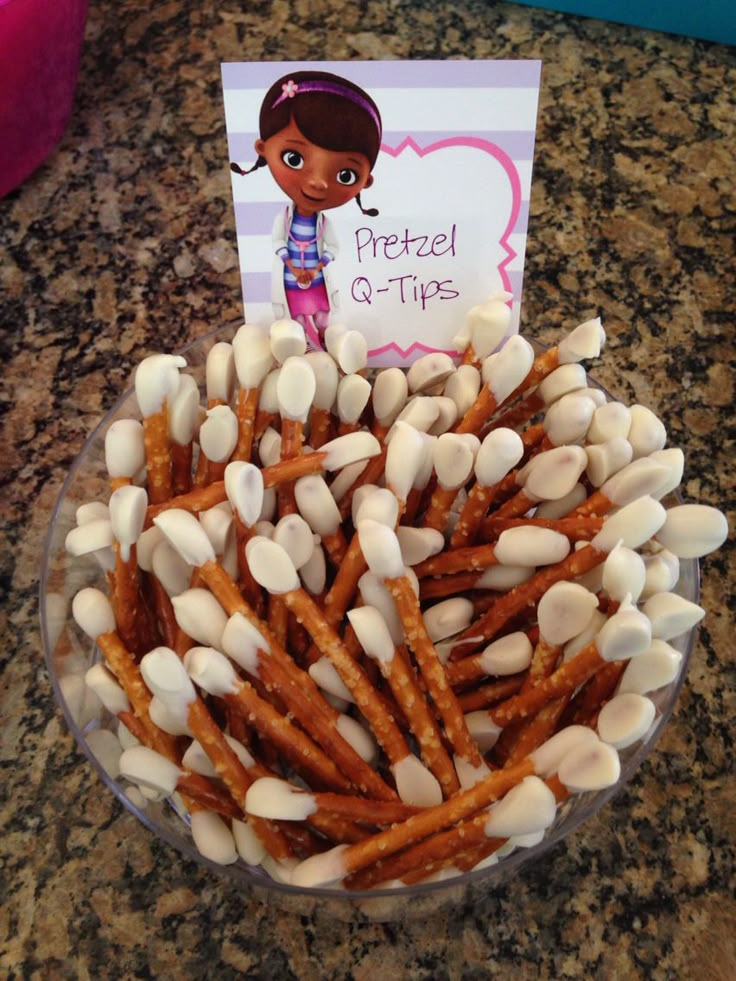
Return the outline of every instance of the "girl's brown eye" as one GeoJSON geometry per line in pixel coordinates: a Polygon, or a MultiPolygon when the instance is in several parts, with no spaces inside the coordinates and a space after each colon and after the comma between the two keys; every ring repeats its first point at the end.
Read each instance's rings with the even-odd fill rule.
{"type": "Polygon", "coordinates": [[[286,150],[282,152],[281,157],[282,161],[290,168],[295,170],[302,169],[304,165],[304,160],[301,154],[295,150],[286,150]]]}
{"type": "Polygon", "coordinates": [[[342,185],[347,186],[355,184],[358,179],[358,174],[353,170],[349,168],[344,168],[339,171],[337,175],[337,182],[342,185]]]}

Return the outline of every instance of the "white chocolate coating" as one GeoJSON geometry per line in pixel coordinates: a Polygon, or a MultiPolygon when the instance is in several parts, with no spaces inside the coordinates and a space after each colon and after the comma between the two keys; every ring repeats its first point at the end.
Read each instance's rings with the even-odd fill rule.
{"type": "Polygon", "coordinates": [[[471,600],[458,596],[446,599],[436,603],[424,611],[423,618],[426,630],[433,642],[440,641],[454,635],[467,628],[474,618],[474,606],[471,600]]]}
{"type": "Polygon", "coordinates": [[[348,424],[357,424],[370,398],[372,390],[370,382],[360,375],[351,374],[343,377],[338,386],[336,405],[337,414],[341,422],[348,424]]]}
{"type": "Polygon", "coordinates": [[[314,533],[321,536],[329,536],[336,533],[341,524],[341,514],[326,482],[321,475],[308,475],[297,480],[294,485],[296,503],[302,516],[309,525],[314,533]]]}
{"type": "Polygon", "coordinates": [[[616,750],[607,743],[596,741],[596,743],[580,746],[572,750],[561,762],[558,769],[558,777],[571,793],[599,790],[615,785],[620,776],[620,761],[616,750]]]}
{"type": "Polygon", "coordinates": [[[598,716],[597,729],[600,739],[620,750],[632,745],[642,739],[650,729],[655,718],[656,710],[653,702],[642,694],[630,692],[617,694],[603,706],[598,716]]]}
{"type": "Polygon", "coordinates": [[[151,571],[162,585],[170,598],[177,596],[187,589],[191,580],[192,568],[165,538],[156,545],[151,555],[151,571]]]}
{"type": "Polygon", "coordinates": [[[237,444],[238,436],[238,418],[228,405],[217,405],[207,411],[206,417],[199,430],[199,440],[201,448],[207,459],[217,463],[222,463],[229,459],[237,444]]]}
{"type": "Polygon", "coordinates": [[[205,373],[205,387],[208,400],[221,400],[226,403],[232,399],[235,383],[235,375],[234,354],[232,344],[222,341],[214,344],[208,353],[206,360],[205,373]]]}
{"type": "Polygon", "coordinates": [[[618,685],[618,691],[622,693],[631,692],[646,694],[669,684],[677,678],[682,664],[682,654],[664,640],[654,638],[648,651],[629,661],[618,685]]]}
{"type": "Polygon", "coordinates": [[[120,757],[120,774],[135,783],[155,790],[169,796],[175,791],[181,772],[178,766],[148,747],[140,745],[125,750],[120,757]]]}
{"type": "Polygon", "coordinates": [[[263,777],[254,781],[246,794],[245,805],[248,814],[273,820],[304,821],[317,811],[317,804],[313,795],[295,787],[284,780],[273,777],[263,777]]]}
{"type": "Polygon", "coordinates": [[[188,636],[202,644],[219,648],[228,619],[225,611],[211,592],[202,588],[194,588],[185,590],[171,599],[177,624],[188,636]]]}
{"type": "Polygon", "coordinates": [[[127,696],[111,672],[101,663],[97,663],[87,670],[85,677],[85,683],[101,701],[107,711],[114,715],[130,711],[130,704],[127,696]]]}
{"type": "Polygon", "coordinates": [[[434,467],[440,487],[447,489],[456,489],[462,486],[467,480],[473,469],[475,455],[470,445],[460,435],[452,433],[445,433],[438,438],[434,444],[432,454],[434,467]]]}
{"type": "Polygon", "coordinates": [[[123,477],[133,478],[145,463],[145,450],[142,423],[132,419],[120,419],[113,422],[107,430],[104,443],[106,467],[110,478],[123,477]]]}
{"type": "Polygon", "coordinates": [[[444,537],[441,532],[431,528],[418,528],[413,526],[401,525],[396,530],[404,564],[408,566],[414,566],[441,552],[445,544],[444,537]]]}
{"type": "Polygon", "coordinates": [[[168,405],[168,432],[172,441],[181,446],[187,446],[196,436],[200,422],[200,395],[199,388],[192,375],[181,375],[179,389],[168,405]]]}
{"type": "Polygon", "coordinates": [[[284,364],[289,357],[301,357],[306,352],[307,342],[304,330],[299,323],[289,318],[274,321],[270,328],[270,341],[271,351],[275,361],[279,364],[284,364]]]}
{"type": "Polygon", "coordinates": [[[245,323],[239,328],[232,341],[235,369],[240,387],[245,391],[258,389],[273,366],[273,359],[269,337],[261,327],[245,323]]]}
{"type": "Polygon", "coordinates": [[[648,496],[641,496],[623,507],[605,521],[602,528],[591,541],[591,546],[599,551],[610,552],[619,541],[628,548],[637,549],[658,532],[665,520],[665,510],[659,502],[648,496]]]}
{"type": "Polygon", "coordinates": [[[696,504],[683,504],[668,509],[662,526],[657,532],[658,542],[678,556],[686,559],[699,558],[720,547],[728,536],[728,523],[724,514],[714,507],[696,504]]]}
{"type": "Polygon", "coordinates": [[[475,472],[478,482],[484,486],[493,486],[505,477],[520,461],[524,452],[524,447],[520,436],[515,431],[505,427],[499,427],[486,435],[482,442],[475,459],[475,472]]]}
{"type": "Polygon", "coordinates": [[[335,403],[339,378],[337,366],[333,358],[326,351],[309,351],[304,356],[313,372],[315,380],[315,390],[313,400],[313,407],[323,411],[328,411],[332,409],[335,403]]]}
{"type": "Polygon", "coordinates": [[[588,748],[598,744],[599,740],[595,732],[587,726],[577,725],[571,725],[559,730],[530,754],[537,775],[544,778],[549,777],[557,773],[561,763],[569,753],[579,748],[588,748]]]}
{"type": "Polygon", "coordinates": [[[705,610],[700,606],[672,592],[662,592],[649,597],[644,604],[642,610],[651,622],[653,637],[667,641],[678,637],[691,629],[705,617],[705,610]]]}
{"type": "MultiPolygon", "coordinates": [[[[285,550],[294,565],[295,569],[299,569],[309,561],[315,546],[314,534],[308,523],[300,514],[292,513],[281,518],[273,530],[271,540],[285,550]]],[[[330,500],[334,508],[334,500],[330,497],[330,500]]]]}
{"type": "Polygon", "coordinates": [[[225,655],[211,647],[191,647],[186,654],[183,662],[189,676],[198,687],[212,695],[220,697],[230,694],[234,694],[242,687],[242,683],[238,677],[231,663],[225,655]]]}
{"type": "Polygon", "coordinates": [[[547,451],[542,452],[532,459],[531,464],[526,470],[526,475],[523,486],[526,494],[530,499],[535,501],[559,499],[570,492],[587,466],[588,460],[587,454],[581,446],[559,446],[547,451]]]}
{"type": "Polygon", "coordinates": [[[320,452],[326,454],[323,464],[324,470],[335,471],[354,463],[368,459],[379,454],[381,450],[378,440],[371,434],[367,432],[355,432],[334,439],[321,447],[320,452]]]}
{"type": "Polygon", "coordinates": [[[78,625],[90,638],[95,640],[100,635],[115,631],[116,627],[115,619],[112,607],[108,598],[102,591],[91,587],[86,587],[79,591],[75,596],[72,603],[72,612],[74,619],[78,625]]]}
{"type": "Polygon", "coordinates": [[[86,522],[69,531],[65,540],[65,549],[70,555],[77,557],[95,552],[112,546],[114,541],[112,526],[109,518],[98,518],[86,522]]]}
{"type": "Polygon", "coordinates": [[[195,812],[191,815],[190,824],[193,841],[198,850],[204,857],[217,864],[222,865],[232,864],[238,860],[238,853],[232,833],[228,824],[219,815],[209,811],[200,810],[195,812]]]}
{"type": "Polygon", "coordinates": [[[405,803],[425,807],[430,807],[441,803],[443,799],[442,789],[437,779],[429,770],[416,756],[408,755],[397,763],[393,764],[390,768],[395,780],[397,791],[401,800],[405,803]]]}
{"type": "Polygon", "coordinates": [[[154,519],[154,523],[162,532],[166,538],[180,554],[185,561],[197,568],[209,561],[215,561],[215,552],[205,531],[195,516],[181,509],[170,509],[162,512],[154,519]]]}
{"type": "Polygon", "coordinates": [[[616,613],[608,619],[599,632],[595,640],[596,646],[601,657],[608,661],[629,659],[645,652],[651,644],[652,634],[651,623],[646,615],[626,602],[623,602],[616,613]]]}
{"type": "Polygon", "coordinates": [[[359,522],[357,529],[361,549],[370,570],[383,579],[389,579],[398,578],[404,575],[405,568],[398,539],[394,531],[385,525],[369,519],[364,519],[359,522]]]}
{"type": "Polygon", "coordinates": [[[495,640],[484,649],[480,659],[483,669],[487,675],[500,677],[512,675],[527,669],[531,663],[533,648],[526,633],[522,631],[516,631],[495,640]]]}
{"type": "Polygon", "coordinates": [[[599,318],[594,318],[579,325],[565,337],[561,340],[557,347],[558,351],[558,359],[560,364],[574,363],[598,357],[605,342],[605,333],[599,318]]]}
{"type": "Polygon", "coordinates": [[[296,590],[300,588],[300,581],[293,563],[286,550],[275,542],[259,536],[250,539],[246,547],[246,556],[252,575],[259,584],[267,589],[269,593],[277,595],[296,590]]]}
{"type": "Polygon", "coordinates": [[[309,362],[303,357],[288,357],[282,364],[277,383],[277,396],[280,414],[282,418],[305,423],[312,404],[316,388],[316,380],[309,362]]]}
{"type": "Polygon", "coordinates": [[[541,637],[550,644],[563,645],[579,634],[587,627],[598,604],[597,597],[577,582],[562,581],[554,584],[545,592],[538,603],[537,616],[541,637]]]}
{"type": "Polygon", "coordinates": [[[347,611],[347,617],[363,649],[368,656],[380,662],[388,663],[393,659],[395,652],[395,645],[385,620],[380,611],[374,606],[366,605],[347,611]]]}
{"type": "Polygon", "coordinates": [[[534,526],[519,526],[502,531],[493,551],[500,564],[538,566],[558,563],[568,555],[570,550],[569,540],[562,534],[551,529],[534,526]]]}
{"type": "Polygon", "coordinates": [[[557,806],[554,794],[538,776],[528,776],[513,788],[497,803],[490,808],[488,820],[485,825],[485,833],[487,837],[505,837],[530,834],[547,829],[555,819],[557,806]]]}
{"type": "Polygon", "coordinates": [[[454,362],[449,355],[441,352],[431,352],[417,359],[409,368],[407,374],[408,389],[412,394],[426,391],[444,383],[455,370],[454,362]]]}
{"type": "Polygon", "coordinates": [[[528,374],[534,361],[534,351],[531,345],[520,335],[516,334],[511,336],[497,354],[490,357],[486,362],[493,360],[488,369],[487,384],[497,404],[501,404],[523,381],[528,374]]]}
{"type": "Polygon", "coordinates": [[[136,398],[143,418],[156,414],[163,408],[164,403],[173,399],[178,390],[180,382],[179,369],[185,367],[187,362],[182,356],[166,354],[154,354],[141,361],[136,369],[134,384],[136,398]]]}
{"type": "Polygon", "coordinates": [[[628,594],[635,605],[638,601],[645,584],[646,572],[643,560],[639,553],[619,543],[608,555],[602,567],[602,587],[612,600],[620,602],[628,594]]]}

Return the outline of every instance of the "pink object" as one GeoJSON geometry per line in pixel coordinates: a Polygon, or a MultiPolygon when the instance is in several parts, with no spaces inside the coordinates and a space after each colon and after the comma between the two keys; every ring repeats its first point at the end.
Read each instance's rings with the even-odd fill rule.
{"type": "Polygon", "coordinates": [[[15,188],[42,163],[60,140],[71,113],[87,12],[87,0],[0,0],[0,198],[15,188]]]}

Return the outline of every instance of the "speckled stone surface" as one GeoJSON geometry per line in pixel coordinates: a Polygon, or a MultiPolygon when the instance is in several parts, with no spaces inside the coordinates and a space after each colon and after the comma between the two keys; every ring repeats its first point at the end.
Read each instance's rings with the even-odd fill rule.
{"type": "Polygon", "coordinates": [[[652,405],[686,453],[685,496],[733,511],[736,152],[736,50],[716,45],[510,5],[468,0],[449,2],[285,0],[218,3],[92,2],[76,107],[58,152],[21,188],[0,202],[0,325],[3,358],[2,627],[0,722],[0,972],[8,978],[463,978],[732,979],[736,962],[733,739],[734,685],[733,553],[727,546],[703,563],[703,603],[709,611],[676,712],[655,752],[623,794],[540,863],[482,900],[431,916],[395,924],[337,923],[267,907],[158,841],[114,800],[76,750],[53,700],[37,629],[37,583],[43,539],[60,482],[87,434],[126,384],[133,367],[147,352],[173,348],[241,315],[219,72],[221,60],[304,58],[542,58],[544,63],[522,322],[525,331],[547,342],[591,314],[601,313],[610,338],[598,376],[615,394],[652,405]]]}

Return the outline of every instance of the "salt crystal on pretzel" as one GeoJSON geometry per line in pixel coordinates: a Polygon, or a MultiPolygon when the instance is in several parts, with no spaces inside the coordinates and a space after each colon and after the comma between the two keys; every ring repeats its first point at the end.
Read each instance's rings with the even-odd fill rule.
{"type": "Polygon", "coordinates": [[[682,504],[668,509],[662,526],[657,533],[657,541],[680,558],[690,559],[699,558],[720,547],[728,536],[728,523],[724,514],[714,507],[696,504],[682,504]]]}
{"type": "Polygon", "coordinates": [[[132,419],[120,419],[113,422],[106,432],[104,444],[106,469],[111,480],[112,491],[127,483],[131,483],[138,473],[145,465],[145,447],[142,423],[132,419]]]}
{"type": "Polygon", "coordinates": [[[155,504],[166,500],[172,496],[173,490],[171,470],[171,459],[168,432],[167,405],[176,396],[180,383],[179,369],[186,366],[186,360],[180,355],[156,354],[145,359],[137,366],[134,383],[136,397],[143,419],[144,438],[148,476],[148,498],[155,504]]]}
{"type": "Polygon", "coordinates": [[[628,692],[617,694],[604,705],[599,713],[596,727],[600,739],[619,750],[627,748],[644,737],[650,730],[656,714],[655,704],[650,699],[639,693],[628,692]]]}
{"type": "Polygon", "coordinates": [[[276,362],[281,365],[290,357],[300,357],[305,354],[307,347],[307,341],[304,329],[298,322],[289,318],[285,318],[272,322],[269,331],[271,351],[276,362]]]}

